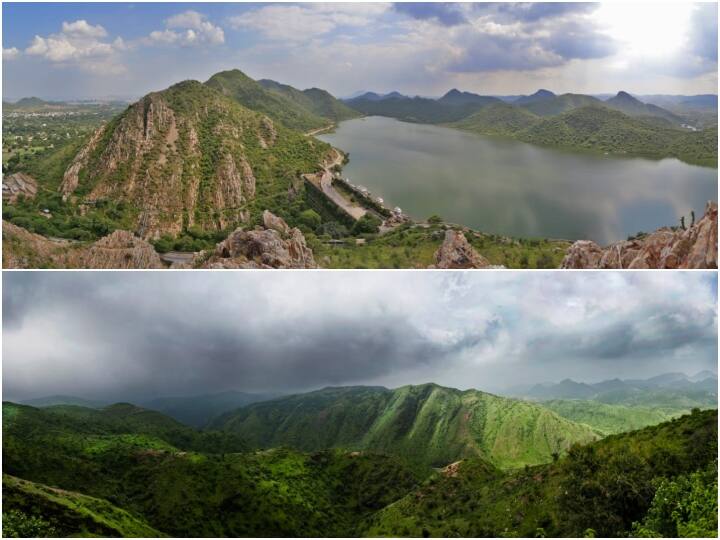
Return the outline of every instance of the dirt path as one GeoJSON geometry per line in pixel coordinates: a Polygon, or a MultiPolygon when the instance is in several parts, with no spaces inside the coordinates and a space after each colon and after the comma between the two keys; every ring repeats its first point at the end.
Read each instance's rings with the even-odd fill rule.
{"type": "Polygon", "coordinates": [[[335,128],[337,124],[332,124],[319,128],[310,131],[305,133],[306,136],[313,136],[330,130],[335,128]]]}

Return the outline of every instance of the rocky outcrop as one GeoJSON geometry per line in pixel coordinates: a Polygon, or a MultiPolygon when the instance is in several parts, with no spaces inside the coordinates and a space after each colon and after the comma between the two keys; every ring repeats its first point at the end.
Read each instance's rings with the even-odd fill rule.
{"type": "Polygon", "coordinates": [[[36,196],[38,187],[37,182],[34,178],[22,172],[12,174],[3,176],[2,185],[2,200],[11,203],[15,203],[20,196],[26,199],[32,199],[36,196]]]}
{"type": "Polygon", "coordinates": [[[152,245],[127,231],[118,230],[100,239],[85,250],[80,251],[76,257],[75,267],[98,269],[155,269],[164,268],[162,261],[152,245]]]}
{"type": "Polygon", "coordinates": [[[268,116],[264,116],[261,121],[261,126],[258,135],[259,143],[263,149],[267,149],[274,146],[275,142],[277,138],[277,132],[272,121],[268,116]]]}
{"type": "Polygon", "coordinates": [[[613,244],[603,248],[591,241],[578,241],[570,246],[560,268],[571,269],[707,269],[717,268],[718,226],[718,212],[717,203],[708,202],[704,216],[687,230],[663,228],[645,236],[613,244]]]}
{"type": "Polygon", "coordinates": [[[146,269],[165,268],[159,256],[155,251],[152,245],[128,232],[119,230],[89,245],[69,241],[49,239],[31,232],[3,220],[3,268],[77,268],[100,269],[146,269]]]}
{"type": "Polygon", "coordinates": [[[306,244],[303,234],[296,228],[291,228],[280,218],[266,210],[263,214],[263,228],[257,228],[253,230],[246,230],[239,228],[229,235],[227,239],[217,245],[215,252],[200,267],[209,268],[317,268],[312,251],[306,244]]]}
{"type": "Polygon", "coordinates": [[[430,267],[440,269],[487,268],[491,267],[490,263],[482,256],[470,245],[462,231],[447,230],[442,244],[435,254],[436,264],[430,267]]]}

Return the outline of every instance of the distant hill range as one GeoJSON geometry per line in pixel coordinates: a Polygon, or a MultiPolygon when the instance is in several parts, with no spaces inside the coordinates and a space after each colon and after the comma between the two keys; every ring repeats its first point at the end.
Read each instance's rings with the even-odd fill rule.
{"type": "MultiPolygon", "coordinates": [[[[278,397],[278,393],[250,393],[235,391],[188,396],[176,396],[145,399],[139,399],[138,404],[145,408],[162,413],[185,425],[197,428],[205,427],[212,418],[245,405],[278,397]]],[[[101,409],[110,405],[110,401],[86,399],[69,395],[55,395],[44,397],[22,400],[21,404],[41,408],[60,406],[76,406],[95,409],[101,409]]]]}
{"type": "Polygon", "coordinates": [[[440,98],[410,97],[395,92],[383,95],[369,92],[344,101],[347,105],[364,114],[393,117],[404,121],[447,125],[485,135],[500,135],[539,145],[588,150],[614,155],[632,155],[652,158],[675,157],[691,163],[717,166],[717,113],[709,109],[692,108],[684,109],[678,105],[685,102],[709,105],[713,102],[706,96],[688,96],[686,101],[680,98],[674,101],[676,107],[673,112],[653,103],[646,103],[624,91],[604,100],[590,95],[568,93],[559,95],[543,88],[528,96],[488,96],[452,89],[440,98]]]}
{"type": "Polygon", "coordinates": [[[575,399],[594,400],[607,403],[624,404],[636,404],[641,401],[663,400],[668,403],[674,400],[679,403],[684,401],[687,407],[713,405],[717,408],[718,384],[717,374],[710,371],[703,371],[691,376],[679,372],[662,374],[648,379],[615,379],[594,383],[577,382],[571,379],[566,379],[556,383],[537,384],[526,388],[516,388],[509,390],[510,395],[537,400],[560,399],[575,399]]]}

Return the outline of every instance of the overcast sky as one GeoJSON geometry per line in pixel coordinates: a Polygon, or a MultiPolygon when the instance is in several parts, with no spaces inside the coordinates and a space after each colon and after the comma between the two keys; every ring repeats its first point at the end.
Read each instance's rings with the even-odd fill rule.
{"type": "Polygon", "coordinates": [[[3,95],[10,98],[32,95],[49,98],[116,96],[139,96],[185,79],[204,80],[221,69],[239,68],[255,78],[270,78],[302,88],[317,86],[343,97],[362,90],[388,91],[395,90],[410,94],[439,95],[454,87],[486,94],[519,94],[547,88],[556,92],[613,93],[621,89],[638,94],[684,94],[717,93],[717,4],[616,2],[599,4],[577,3],[430,4],[336,3],[332,4],[140,3],[3,3],[3,95]]]}
{"type": "Polygon", "coordinates": [[[714,273],[684,272],[352,272],[3,272],[3,399],[22,399],[58,393],[108,399],[129,399],[159,395],[196,394],[234,389],[248,391],[301,391],[332,385],[377,384],[393,387],[430,381],[453,387],[495,391],[514,385],[571,378],[587,382],[611,378],[647,377],[670,371],[683,371],[690,375],[704,369],[717,370],[717,292],[714,273]]]}

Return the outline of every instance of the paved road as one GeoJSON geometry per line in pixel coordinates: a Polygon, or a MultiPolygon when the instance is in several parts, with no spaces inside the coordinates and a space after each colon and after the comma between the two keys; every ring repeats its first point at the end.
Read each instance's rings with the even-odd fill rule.
{"type": "Polygon", "coordinates": [[[319,187],[325,195],[355,219],[357,220],[364,216],[367,212],[365,208],[348,200],[337,191],[332,184],[333,178],[332,167],[341,164],[343,160],[343,154],[333,148],[334,156],[330,162],[323,165],[324,169],[322,173],[317,175],[306,175],[306,178],[319,187]]]}

